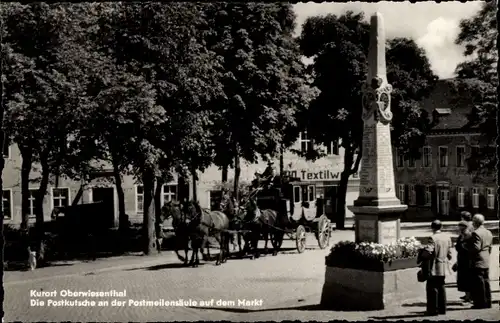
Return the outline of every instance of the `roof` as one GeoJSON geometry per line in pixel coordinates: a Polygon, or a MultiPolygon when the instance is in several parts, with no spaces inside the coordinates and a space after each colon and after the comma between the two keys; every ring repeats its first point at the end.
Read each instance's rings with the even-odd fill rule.
{"type": "Polygon", "coordinates": [[[445,79],[438,81],[433,91],[427,99],[423,100],[423,107],[431,116],[433,121],[436,121],[436,125],[432,128],[431,133],[437,133],[453,131],[454,132],[469,132],[474,128],[469,125],[468,115],[471,111],[473,105],[468,102],[466,95],[460,98],[460,103],[453,103],[452,100],[457,99],[457,95],[453,90],[453,85],[454,79],[445,79]]]}

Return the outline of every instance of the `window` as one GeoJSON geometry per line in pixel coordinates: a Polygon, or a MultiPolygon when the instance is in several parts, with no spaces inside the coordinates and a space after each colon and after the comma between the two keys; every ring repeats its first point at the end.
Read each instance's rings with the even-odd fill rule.
{"type": "Polygon", "coordinates": [[[211,211],[220,211],[221,202],[222,198],[222,191],[220,190],[212,190],[207,192],[208,194],[208,199],[211,211]]]}
{"type": "Polygon", "coordinates": [[[53,208],[58,207],[64,207],[69,205],[69,189],[67,188],[52,188],[52,198],[53,208]]]}
{"type": "Polygon", "coordinates": [[[28,196],[29,204],[29,217],[34,217],[35,215],[35,200],[38,189],[29,189],[29,198],[28,196]]]}
{"type": "Polygon", "coordinates": [[[448,147],[439,147],[439,166],[442,167],[448,167],[448,147]]]}
{"type": "Polygon", "coordinates": [[[477,188],[472,188],[472,204],[473,208],[479,208],[479,189],[477,188]]]}
{"type": "Polygon", "coordinates": [[[338,155],[339,153],[339,144],[337,140],[336,140],[329,143],[326,148],[326,154],[329,155],[338,155]]]}
{"type": "Polygon", "coordinates": [[[490,209],[494,209],[495,207],[495,193],[493,188],[487,188],[487,208],[490,209]]]}
{"type": "Polygon", "coordinates": [[[432,152],[431,147],[426,146],[426,147],[423,148],[423,167],[431,167],[432,163],[432,152]]]}
{"type": "Polygon", "coordinates": [[[294,189],[294,203],[300,203],[301,201],[301,190],[299,186],[295,186],[294,189]]]}
{"type": "Polygon", "coordinates": [[[399,151],[397,151],[397,167],[399,168],[403,168],[404,166],[404,155],[399,151]]]}
{"type": "Polygon", "coordinates": [[[4,219],[8,220],[12,219],[12,191],[9,189],[5,189],[7,190],[3,190],[2,203],[2,211],[4,218],[4,219]]]}
{"type": "Polygon", "coordinates": [[[304,152],[302,153],[309,151],[310,147],[310,139],[308,139],[307,135],[307,131],[304,131],[300,133],[299,140],[301,147],[301,152],[304,152]]]}
{"type": "Polygon", "coordinates": [[[457,190],[457,201],[458,207],[464,207],[465,203],[464,198],[465,200],[465,188],[463,187],[458,187],[457,190]]]}
{"type": "Polygon", "coordinates": [[[136,188],[136,212],[139,213],[143,213],[144,207],[144,189],[142,185],[137,185],[136,188]]]}
{"type": "Polygon", "coordinates": [[[397,196],[400,201],[404,203],[405,193],[405,185],[403,184],[399,184],[398,187],[398,196],[397,196]]]}
{"type": "Polygon", "coordinates": [[[176,201],[177,199],[177,185],[175,184],[171,185],[163,185],[162,190],[162,199],[163,197],[162,205],[167,202],[172,201],[176,201]]]}
{"type": "Polygon", "coordinates": [[[415,167],[415,158],[410,156],[408,162],[408,167],[413,168],[415,167]]]}
{"type": "Polygon", "coordinates": [[[432,198],[430,186],[425,186],[424,197],[424,203],[426,206],[430,206],[431,204],[432,198]]]}
{"type": "Polygon", "coordinates": [[[465,147],[463,146],[457,146],[456,149],[456,166],[459,167],[465,167],[465,147]]]}
{"type": "Polygon", "coordinates": [[[416,203],[416,192],[415,185],[409,185],[409,205],[415,205],[416,203]]]}
{"type": "Polygon", "coordinates": [[[302,202],[306,202],[309,201],[308,198],[308,188],[307,186],[303,186],[302,189],[302,202]]]}

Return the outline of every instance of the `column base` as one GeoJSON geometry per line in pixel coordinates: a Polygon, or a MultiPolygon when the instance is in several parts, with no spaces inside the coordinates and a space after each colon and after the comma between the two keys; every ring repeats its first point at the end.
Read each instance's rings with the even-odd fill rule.
{"type": "Polygon", "coordinates": [[[369,269],[357,269],[334,267],[327,266],[325,274],[325,282],[323,286],[321,300],[321,307],[328,310],[343,311],[367,311],[382,310],[388,306],[401,305],[408,301],[425,295],[425,284],[419,283],[416,278],[417,273],[419,269],[415,259],[408,260],[404,259],[405,264],[396,270],[386,271],[385,268],[381,271],[372,271],[369,269]]]}

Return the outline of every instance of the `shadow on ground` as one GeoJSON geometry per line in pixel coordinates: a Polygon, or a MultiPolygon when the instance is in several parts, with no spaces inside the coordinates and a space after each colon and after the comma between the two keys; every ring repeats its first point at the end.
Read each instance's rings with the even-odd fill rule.
{"type": "MultiPolygon", "coordinates": [[[[402,307],[426,307],[426,303],[424,302],[417,302],[415,303],[407,303],[402,305],[402,307]]],[[[451,302],[447,302],[447,306],[460,306],[464,304],[463,302],[455,301],[449,301],[451,302]]]]}
{"type": "MultiPolygon", "coordinates": [[[[10,262],[5,266],[4,267],[4,271],[30,271],[30,269],[27,263],[25,262],[10,262]]],[[[45,264],[37,266],[36,269],[50,267],[67,267],[75,265],[71,263],[45,263],[45,264]]]]}
{"type": "Polygon", "coordinates": [[[261,312],[282,311],[287,310],[310,311],[319,311],[326,310],[318,304],[314,304],[310,305],[304,305],[292,307],[273,308],[257,309],[236,308],[222,307],[200,307],[202,306],[196,307],[189,307],[194,309],[213,310],[232,313],[252,313],[261,312]]]}
{"type": "MultiPolygon", "coordinates": [[[[423,311],[413,311],[407,314],[400,315],[378,316],[373,316],[368,319],[378,320],[401,319],[407,319],[421,317],[437,317],[435,316],[427,316],[425,310],[423,311]]],[[[451,308],[447,308],[447,312],[452,312],[469,310],[472,308],[468,307],[464,307],[466,306],[458,308],[456,307],[451,308]]],[[[415,305],[408,305],[406,304],[402,306],[406,306],[410,307],[413,306],[417,307],[421,307],[425,308],[427,304],[423,303],[415,303],[415,305]]],[[[454,302],[450,302],[446,305],[448,306],[452,306],[454,302]]],[[[461,302],[459,305],[463,305],[461,302]]]]}
{"type": "MultiPolygon", "coordinates": [[[[142,270],[155,271],[169,269],[180,269],[193,268],[193,267],[180,262],[178,263],[172,263],[162,264],[144,267],[134,268],[125,269],[124,271],[131,271],[142,270]]],[[[206,265],[206,263],[201,263],[200,262],[199,267],[206,265]]]]}

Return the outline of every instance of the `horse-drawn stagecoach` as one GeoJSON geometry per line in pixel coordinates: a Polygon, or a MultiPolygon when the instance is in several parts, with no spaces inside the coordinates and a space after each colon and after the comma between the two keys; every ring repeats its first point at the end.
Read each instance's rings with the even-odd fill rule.
{"type": "MultiPolygon", "coordinates": [[[[186,201],[180,204],[170,203],[165,204],[163,208],[164,219],[171,217],[178,245],[184,249],[186,257],[181,257],[177,251],[179,258],[187,264],[189,240],[193,251],[190,262],[195,266],[198,262],[198,250],[202,250],[204,245],[208,247],[208,237],[214,237],[220,245],[220,250],[217,264],[223,263],[229,253],[229,241],[237,236],[241,256],[249,253],[252,258],[259,258],[258,242],[263,237],[265,241],[265,250],[270,237],[274,256],[278,253],[282,245],[285,235],[295,240],[297,249],[299,253],[305,252],[307,232],[314,233],[321,249],[326,248],[329,244],[331,229],[330,222],[324,213],[324,201],[316,196],[316,187],[313,183],[302,182],[296,179],[271,176],[264,179],[257,177],[252,186],[249,194],[237,203],[232,199],[227,190],[221,202],[219,210],[202,209],[196,201],[186,201]],[[241,244],[241,236],[245,242],[245,249],[241,244]]],[[[206,253],[209,257],[209,247],[206,253]]]]}
{"type": "Polygon", "coordinates": [[[297,179],[292,178],[284,181],[279,180],[274,182],[269,188],[257,190],[255,194],[256,202],[259,209],[270,209],[275,210],[277,214],[277,218],[270,233],[271,237],[271,242],[275,250],[279,250],[282,244],[285,234],[296,241],[297,252],[301,253],[304,252],[306,245],[306,237],[308,232],[314,233],[320,248],[324,250],[329,244],[331,229],[330,221],[324,213],[324,199],[317,198],[315,185],[309,182],[302,182],[297,179]]]}

